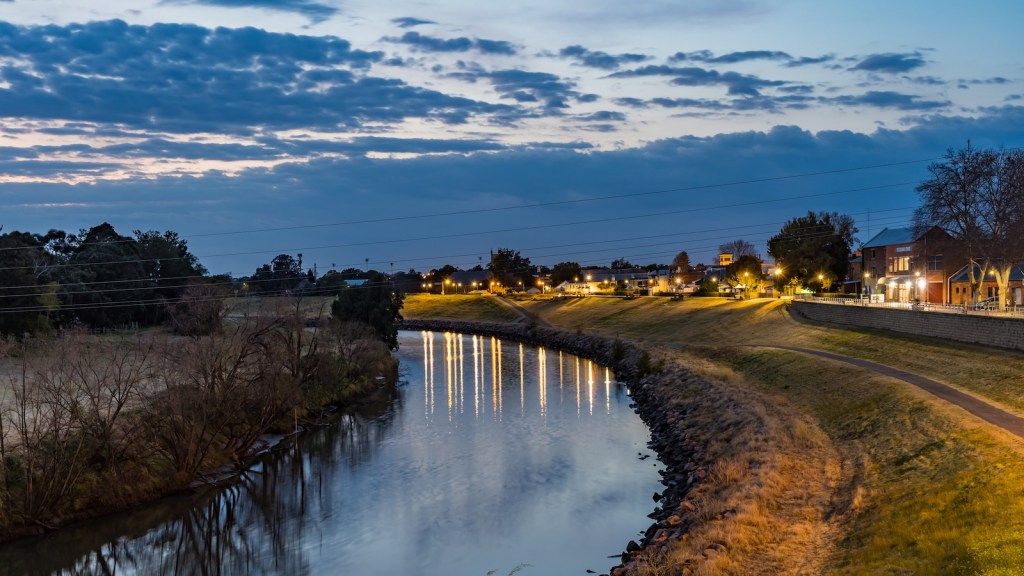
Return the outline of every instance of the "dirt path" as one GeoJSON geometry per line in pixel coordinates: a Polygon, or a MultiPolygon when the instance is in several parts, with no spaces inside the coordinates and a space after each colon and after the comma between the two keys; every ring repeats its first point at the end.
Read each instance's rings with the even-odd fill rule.
{"type": "Polygon", "coordinates": [[[521,318],[519,321],[524,321],[531,319],[539,326],[546,328],[554,328],[551,324],[541,318],[536,314],[528,310],[522,306],[502,296],[497,296],[497,301],[503,305],[519,314],[521,318]]]}
{"type": "Polygon", "coordinates": [[[930,393],[937,397],[963,409],[987,422],[1003,429],[1019,437],[1024,438],[1024,418],[1007,412],[988,403],[935,380],[871,361],[813,349],[774,345],[752,345],[757,347],[779,349],[812,355],[852,365],[904,381],[930,393]]]}

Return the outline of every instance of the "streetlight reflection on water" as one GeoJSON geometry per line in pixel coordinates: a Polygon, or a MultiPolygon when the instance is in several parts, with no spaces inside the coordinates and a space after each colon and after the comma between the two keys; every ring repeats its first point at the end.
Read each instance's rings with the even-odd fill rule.
{"type": "Polygon", "coordinates": [[[471,414],[475,418],[488,415],[499,421],[505,416],[505,402],[509,394],[518,394],[519,415],[536,410],[542,417],[549,411],[549,388],[556,386],[547,376],[557,366],[558,405],[575,406],[577,415],[593,415],[603,396],[604,412],[610,414],[614,379],[611,371],[590,361],[558,352],[557,358],[542,347],[531,349],[520,344],[517,348],[511,347],[496,337],[473,336],[450,333],[439,334],[425,330],[422,335],[424,378],[424,416],[431,417],[437,413],[437,394],[444,394],[442,408],[449,421],[456,421],[464,414],[471,414]],[[528,389],[526,374],[531,370],[536,371],[537,390],[528,389]],[[511,369],[519,374],[505,374],[503,363],[514,359],[518,360],[511,369]],[[443,353],[435,350],[435,342],[443,339],[443,353]],[[566,404],[566,390],[575,391],[566,404]],[[513,390],[518,382],[518,391],[513,390]]]}

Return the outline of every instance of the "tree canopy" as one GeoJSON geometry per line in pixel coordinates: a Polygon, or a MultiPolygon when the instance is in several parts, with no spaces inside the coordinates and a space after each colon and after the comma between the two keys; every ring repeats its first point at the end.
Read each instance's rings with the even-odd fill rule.
{"type": "Polygon", "coordinates": [[[792,219],[785,223],[781,230],[768,241],[768,254],[775,259],[782,271],[775,280],[779,284],[796,282],[804,286],[813,286],[822,291],[847,275],[849,268],[849,259],[857,230],[851,217],[833,212],[822,212],[816,213],[809,211],[806,215],[792,219]]]}
{"type": "Polygon", "coordinates": [[[339,320],[360,322],[370,327],[378,337],[392,350],[398,348],[396,321],[401,319],[400,311],[405,297],[394,286],[385,275],[371,271],[366,283],[360,286],[346,287],[340,291],[332,305],[332,315],[339,320]]]}
{"type": "Polygon", "coordinates": [[[515,286],[520,283],[524,286],[530,286],[533,282],[533,267],[529,258],[522,256],[518,251],[503,248],[497,250],[492,256],[489,269],[493,278],[505,286],[515,286]]]}
{"type": "Polygon", "coordinates": [[[582,268],[577,262],[560,262],[553,267],[551,271],[551,281],[552,285],[557,286],[563,282],[567,282],[578,281],[582,276],[582,268]]]}

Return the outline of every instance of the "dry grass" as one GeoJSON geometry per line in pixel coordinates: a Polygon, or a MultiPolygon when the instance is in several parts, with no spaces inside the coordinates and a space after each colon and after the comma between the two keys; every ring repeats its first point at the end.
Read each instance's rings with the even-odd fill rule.
{"type": "Polygon", "coordinates": [[[494,296],[482,295],[445,295],[411,294],[405,297],[402,314],[405,319],[432,319],[473,320],[491,322],[507,322],[516,320],[520,316],[517,312],[511,309],[494,296]]]}

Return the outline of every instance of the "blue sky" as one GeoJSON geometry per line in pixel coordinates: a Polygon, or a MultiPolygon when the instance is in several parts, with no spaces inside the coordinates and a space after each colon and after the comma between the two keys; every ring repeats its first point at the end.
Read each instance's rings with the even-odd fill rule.
{"type": "Polygon", "coordinates": [[[760,248],[785,220],[815,209],[851,213],[864,241],[885,226],[906,226],[929,161],[967,142],[990,147],[1024,146],[1024,41],[1017,31],[1024,5],[1014,2],[908,2],[720,1],[577,2],[528,0],[518,2],[285,0],[0,0],[0,223],[6,230],[75,230],[108,221],[124,234],[134,229],[177,230],[211,271],[246,275],[278,253],[300,253],[321,272],[333,266],[422,271],[448,263],[467,268],[485,260],[490,249],[513,248],[545,265],[567,260],[606,265],[620,256],[637,263],[668,262],[681,249],[695,261],[711,262],[720,243],[743,238],[760,248]]]}

